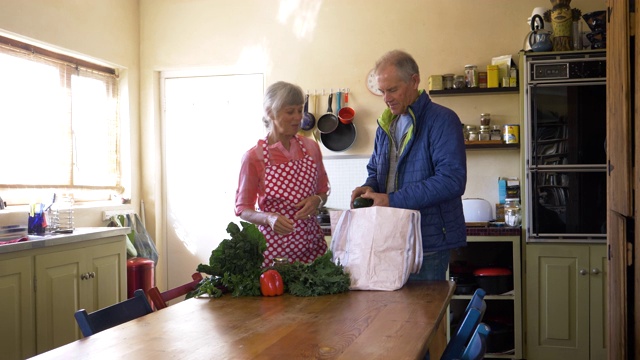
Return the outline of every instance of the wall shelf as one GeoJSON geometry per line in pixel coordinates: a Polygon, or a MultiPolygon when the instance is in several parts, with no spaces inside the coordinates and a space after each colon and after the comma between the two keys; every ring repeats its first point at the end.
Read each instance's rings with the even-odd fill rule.
{"type": "Polygon", "coordinates": [[[515,94],[519,93],[519,87],[500,87],[498,88],[467,88],[457,89],[435,90],[430,90],[429,95],[433,97],[444,96],[468,95],[503,94],[515,94]]]}
{"type": "Polygon", "coordinates": [[[517,143],[504,143],[498,140],[490,141],[465,141],[465,145],[467,149],[519,149],[521,144],[517,143]]]}

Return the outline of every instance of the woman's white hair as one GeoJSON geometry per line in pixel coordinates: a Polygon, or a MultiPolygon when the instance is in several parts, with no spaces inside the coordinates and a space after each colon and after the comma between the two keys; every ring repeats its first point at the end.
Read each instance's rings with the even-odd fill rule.
{"type": "Polygon", "coordinates": [[[304,105],[305,100],[303,91],[300,86],[282,81],[278,81],[268,87],[265,93],[263,103],[263,122],[268,131],[271,127],[272,122],[278,112],[284,107],[294,105],[304,105]]]}

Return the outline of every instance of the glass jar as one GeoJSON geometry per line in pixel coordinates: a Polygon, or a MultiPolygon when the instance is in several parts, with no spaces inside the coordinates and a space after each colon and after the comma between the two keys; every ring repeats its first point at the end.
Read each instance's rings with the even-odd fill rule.
{"type": "Polygon", "coordinates": [[[460,89],[465,88],[466,84],[465,83],[465,77],[462,75],[456,75],[454,79],[454,82],[453,87],[456,89],[460,89]]]}
{"type": "Polygon", "coordinates": [[[480,132],[479,135],[479,140],[482,141],[486,141],[490,140],[490,131],[488,128],[488,126],[484,127],[485,126],[481,126],[480,132]]]}
{"type": "Polygon", "coordinates": [[[443,77],[443,88],[446,89],[452,89],[454,84],[454,74],[444,74],[443,77]]]}
{"type": "Polygon", "coordinates": [[[477,130],[472,130],[468,132],[468,141],[478,141],[479,139],[479,134],[477,130]]]}
{"type": "Polygon", "coordinates": [[[464,127],[463,133],[464,135],[464,139],[467,141],[471,140],[469,138],[470,131],[471,132],[476,131],[476,126],[472,125],[467,125],[465,126],[464,127]]]}
{"type": "Polygon", "coordinates": [[[480,124],[483,125],[490,125],[491,117],[490,113],[482,113],[480,116],[480,124]]]}
{"type": "Polygon", "coordinates": [[[465,68],[465,80],[466,86],[471,88],[478,87],[478,75],[477,66],[475,65],[466,65],[465,68]]]}
{"type": "Polygon", "coordinates": [[[490,140],[502,140],[502,134],[501,127],[498,125],[493,125],[490,132],[490,140]]]}
{"type": "Polygon", "coordinates": [[[521,215],[520,200],[516,198],[506,198],[505,201],[504,214],[505,212],[505,222],[507,226],[516,227],[521,226],[521,215]]]}
{"type": "Polygon", "coordinates": [[[273,259],[272,266],[275,267],[282,265],[285,265],[289,263],[288,258],[284,257],[277,257],[273,259]]]}

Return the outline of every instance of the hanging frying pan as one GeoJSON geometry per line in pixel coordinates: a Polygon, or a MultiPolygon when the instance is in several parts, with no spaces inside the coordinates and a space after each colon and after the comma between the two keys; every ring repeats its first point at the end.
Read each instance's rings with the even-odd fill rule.
{"type": "Polygon", "coordinates": [[[337,116],[333,113],[332,109],[332,105],[333,93],[330,93],[328,99],[328,106],[327,113],[323,115],[318,119],[317,124],[318,130],[323,134],[331,133],[337,128],[339,121],[337,116]]]}
{"type": "Polygon", "coordinates": [[[304,106],[304,112],[303,117],[301,121],[301,129],[307,131],[312,130],[316,124],[316,120],[314,115],[308,112],[309,96],[309,94],[306,94],[306,98],[304,106]]]}
{"type": "Polygon", "coordinates": [[[329,133],[321,133],[320,137],[323,145],[328,149],[332,151],[339,152],[344,151],[348,149],[352,146],[355,141],[356,137],[356,129],[354,123],[345,124],[339,121],[335,130],[329,133]]]}

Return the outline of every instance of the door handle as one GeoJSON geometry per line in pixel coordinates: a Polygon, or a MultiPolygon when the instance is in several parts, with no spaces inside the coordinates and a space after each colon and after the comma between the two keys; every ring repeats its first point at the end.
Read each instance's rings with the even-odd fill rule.
{"type": "Polygon", "coordinates": [[[584,275],[583,276],[588,274],[588,271],[585,269],[580,269],[580,272],[579,270],[580,275],[584,275]]]}
{"type": "Polygon", "coordinates": [[[85,280],[95,278],[96,275],[95,272],[86,272],[88,273],[84,273],[80,275],[81,280],[85,280]]]}

